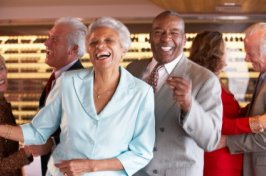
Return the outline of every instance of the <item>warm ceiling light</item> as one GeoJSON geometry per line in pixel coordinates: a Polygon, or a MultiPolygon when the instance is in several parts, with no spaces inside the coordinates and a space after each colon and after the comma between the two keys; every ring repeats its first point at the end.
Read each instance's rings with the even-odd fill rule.
{"type": "Polygon", "coordinates": [[[216,5],[215,9],[217,12],[228,13],[239,13],[241,10],[241,4],[237,3],[226,2],[226,3],[216,5]]]}
{"type": "Polygon", "coordinates": [[[238,4],[236,3],[230,2],[226,2],[222,4],[225,6],[236,6],[238,4]]]}

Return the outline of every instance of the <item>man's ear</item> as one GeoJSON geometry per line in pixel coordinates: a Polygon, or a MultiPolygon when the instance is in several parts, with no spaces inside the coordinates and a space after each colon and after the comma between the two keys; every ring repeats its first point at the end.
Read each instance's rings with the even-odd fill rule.
{"type": "Polygon", "coordinates": [[[77,55],[78,53],[78,47],[79,49],[78,45],[74,45],[71,49],[69,53],[69,54],[74,55],[72,54],[77,55]]]}
{"type": "Polygon", "coordinates": [[[123,56],[125,56],[127,52],[126,49],[124,49],[122,55],[123,56]]]}

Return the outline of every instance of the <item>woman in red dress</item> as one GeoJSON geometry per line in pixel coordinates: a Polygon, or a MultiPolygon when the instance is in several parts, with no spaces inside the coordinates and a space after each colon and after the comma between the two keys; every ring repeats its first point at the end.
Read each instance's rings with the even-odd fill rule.
{"type": "MultiPolygon", "coordinates": [[[[195,62],[205,67],[214,73],[218,76],[226,64],[225,61],[225,43],[221,33],[216,31],[205,31],[198,34],[193,41],[192,46],[190,52],[190,59],[195,62]]],[[[264,116],[258,117],[244,117],[245,112],[247,108],[241,108],[236,100],[235,101],[234,95],[227,90],[226,86],[221,85],[222,89],[222,94],[221,96],[223,104],[223,116],[222,135],[231,135],[245,133],[260,132],[262,127],[260,124],[254,124],[252,119],[265,118],[264,116]]],[[[225,147],[212,152],[205,152],[204,160],[204,176],[241,176],[242,172],[243,164],[242,166],[243,158],[243,154],[230,154],[230,153],[227,147],[225,147]]]]}

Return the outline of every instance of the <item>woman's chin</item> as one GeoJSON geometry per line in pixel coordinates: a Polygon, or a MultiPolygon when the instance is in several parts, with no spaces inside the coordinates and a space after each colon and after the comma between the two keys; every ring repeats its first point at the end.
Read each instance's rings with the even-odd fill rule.
{"type": "Polygon", "coordinates": [[[94,67],[101,68],[113,67],[114,66],[114,62],[113,62],[112,58],[106,58],[108,59],[104,59],[95,61],[94,66],[94,67]]]}
{"type": "Polygon", "coordinates": [[[6,92],[7,88],[7,86],[0,86],[0,93],[2,93],[6,92]]]}

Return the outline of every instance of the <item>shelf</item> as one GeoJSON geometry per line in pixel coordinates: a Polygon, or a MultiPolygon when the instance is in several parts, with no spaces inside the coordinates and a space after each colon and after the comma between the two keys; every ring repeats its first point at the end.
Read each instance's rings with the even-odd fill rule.
{"type": "Polygon", "coordinates": [[[37,73],[36,75],[36,72],[31,72],[27,73],[8,73],[8,79],[44,79],[49,78],[50,74],[51,73],[37,73]]]}
{"type": "Polygon", "coordinates": [[[223,72],[220,74],[220,78],[228,78],[229,75],[231,79],[232,78],[249,78],[247,79],[252,78],[256,78],[260,75],[259,74],[258,72],[223,72]]]}
{"type": "Polygon", "coordinates": [[[38,102],[34,101],[11,101],[10,104],[11,102],[12,106],[37,106],[40,104],[38,102]]]}

